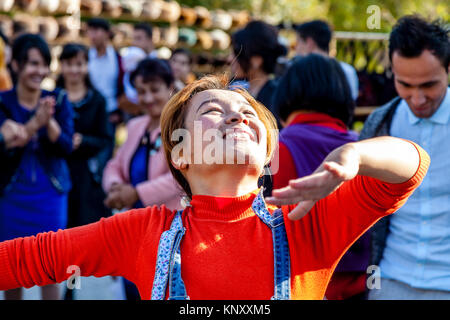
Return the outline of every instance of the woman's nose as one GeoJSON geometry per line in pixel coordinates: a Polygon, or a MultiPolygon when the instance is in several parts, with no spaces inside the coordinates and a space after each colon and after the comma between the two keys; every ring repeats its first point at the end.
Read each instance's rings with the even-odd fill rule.
{"type": "Polygon", "coordinates": [[[238,112],[233,112],[227,119],[227,123],[241,123],[241,122],[247,125],[249,124],[249,121],[246,116],[242,113],[238,112]]]}
{"type": "Polygon", "coordinates": [[[145,93],[144,99],[144,103],[152,103],[154,101],[154,97],[153,94],[149,93],[147,93],[146,95],[145,93]]]}

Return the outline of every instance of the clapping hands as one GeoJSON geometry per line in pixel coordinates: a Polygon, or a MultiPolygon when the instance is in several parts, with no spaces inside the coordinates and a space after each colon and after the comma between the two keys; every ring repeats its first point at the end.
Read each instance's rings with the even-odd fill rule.
{"type": "Polygon", "coordinates": [[[107,197],[104,202],[105,206],[106,206],[112,209],[132,208],[135,203],[140,199],[135,188],[131,184],[126,184],[114,183],[111,187],[108,193],[107,197]]]}
{"type": "Polygon", "coordinates": [[[3,136],[5,143],[7,149],[18,147],[22,147],[26,145],[28,141],[28,134],[25,126],[12,120],[8,119],[4,121],[4,122],[0,129],[0,132],[3,136]]]}

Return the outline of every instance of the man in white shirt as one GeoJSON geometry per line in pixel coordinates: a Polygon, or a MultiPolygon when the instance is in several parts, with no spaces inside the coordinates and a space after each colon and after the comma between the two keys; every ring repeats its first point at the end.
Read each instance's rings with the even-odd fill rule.
{"type": "Polygon", "coordinates": [[[111,122],[116,124],[120,121],[113,115],[117,114],[118,105],[117,100],[119,96],[123,93],[123,70],[121,57],[110,43],[110,26],[107,20],[99,18],[94,18],[88,21],[88,28],[87,32],[91,45],[89,52],[89,61],[88,66],[90,79],[95,88],[103,95],[107,103],[107,111],[112,115],[111,122]]]}

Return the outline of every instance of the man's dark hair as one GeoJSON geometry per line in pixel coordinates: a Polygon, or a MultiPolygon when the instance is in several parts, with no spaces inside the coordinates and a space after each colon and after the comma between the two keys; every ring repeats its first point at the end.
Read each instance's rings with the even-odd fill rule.
{"type": "Polygon", "coordinates": [[[34,48],[38,50],[42,56],[47,66],[49,66],[51,62],[51,55],[50,50],[47,43],[41,35],[35,34],[27,34],[29,33],[21,35],[14,40],[12,47],[12,60],[16,61],[20,69],[22,67],[27,63],[29,50],[34,48]]]}
{"type": "Polygon", "coordinates": [[[87,23],[88,28],[102,29],[106,31],[106,32],[110,32],[111,27],[110,26],[110,22],[109,24],[108,20],[101,18],[92,18],[88,20],[87,23]]]}
{"type": "Polygon", "coordinates": [[[147,37],[152,38],[153,30],[153,29],[151,25],[147,23],[138,23],[134,25],[134,30],[141,30],[145,32],[147,36],[147,37]]]}
{"type": "MultiPolygon", "coordinates": [[[[62,51],[59,57],[60,62],[71,59],[75,57],[80,53],[82,53],[87,63],[89,59],[88,48],[82,44],[76,43],[68,43],[63,46],[63,47],[62,51]]],[[[65,88],[65,86],[64,79],[62,74],[60,74],[56,82],[56,86],[58,87],[65,88]]],[[[93,87],[89,77],[89,73],[88,73],[85,78],[85,83],[86,87],[91,88],[93,87]]]]}
{"type": "Polygon", "coordinates": [[[275,68],[278,57],[282,56],[287,54],[287,49],[278,42],[278,30],[273,26],[261,21],[253,21],[244,26],[246,27],[237,31],[232,36],[232,42],[234,54],[241,68],[246,72],[249,70],[251,57],[256,56],[262,57],[263,61],[262,69],[269,74],[273,73],[275,68]]]}
{"type": "Polygon", "coordinates": [[[392,30],[389,41],[389,56],[392,63],[392,55],[397,51],[401,56],[411,58],[420,56],[424,50],[430,50],[440,61],[447,71],[450,61],[450,37],[449,39],[450,28],[439,20],[431,22],[427,21],[419,15],[409,15],[400,18],[392,30]]]}
{"type": "Polygon", "coordinates": [[[169,64],[166,60],[155,58],[147,58],[140,61],[135,70],[131,73],[130,78],[130,83],[135,87],[135,80],[138,76],[142,76],[145,83],[157,80],[161,80],[169,87],[174,84],[175,79],[171,68],[169,64]]]}
{"type": "Polygon", "coordinates": [[[299,57],[295,58],[290,66],[280,79],[273,98],[274,113],[285,121],[292,112],[302,110],[310,110],[327,114],[341,120],[348,126],[350,125],[352,120],[355,106],[347,79],[338,61],[318,54],[310,54],[304,57],[299,57]]]}
{"type": "Polygon", "coordinates": [[[188,57],[189,61],[189,63],[190,65],[193,61],[192,54],[190,50],[185,48],[177,48],[172,52],[171,57],[172,57],[178,54],[182,54],[188,57]]]}
{"type": "Polygon", "coordinates": [[[329,44],[331,40],[332,36],[332,31],[328,23],[324,21],[320,20],[315,20],[303,23],[296,26],[295,29],[297,33],[301,38],[305,40],[309,38],[313,39],[314,41],[321,50],[328,52],[329,50],[329,44]]]}

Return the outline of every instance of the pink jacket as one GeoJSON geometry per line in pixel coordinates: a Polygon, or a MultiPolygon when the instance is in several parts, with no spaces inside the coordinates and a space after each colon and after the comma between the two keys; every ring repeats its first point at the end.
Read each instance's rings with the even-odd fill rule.
{"type": "MultiPolygon", "coordinates": [[[[148,180],[137,185],[136,189],[140,199],[145,206],[160,205],[165,204],[169,209],[174,210],[182,209],[180,202],[182,194],[182,189],[173,177],[167,164],[162,146],[156,154],[150,156],[148,163],[148,171],[149,173],[148,180]]],[[[144,134],[150,119],[146,114],[129,120],[127,127],[128,136],[125,142],[117,151],[115,155],[107,164],[104,171],[102,184],[105,191],[107,193],[113,183],[130,183],[129,169],[132,158],[140,143],[141,139],[144,134]]],[[[160,132],[160,128],[151,132],[150,140],[154,142],[160,132]]]]}

